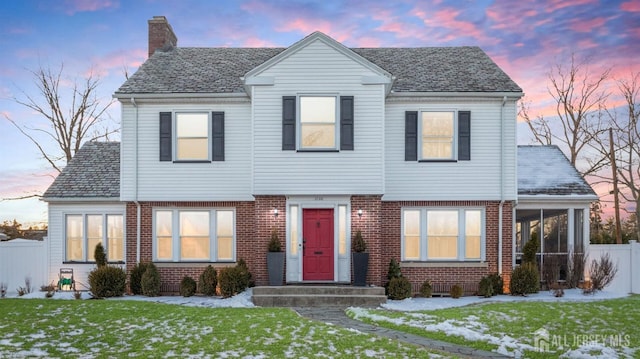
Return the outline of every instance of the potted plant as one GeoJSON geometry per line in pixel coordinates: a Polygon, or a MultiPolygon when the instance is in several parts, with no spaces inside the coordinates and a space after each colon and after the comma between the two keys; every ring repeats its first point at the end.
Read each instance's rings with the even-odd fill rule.
{"type": "Polygon", "coordinates": [[[358,230],[355,235],[352,242],[352,260],[354,280],[354,286],[365,286],[368,269],[369,253],[366,253],[366,243],[363,238],[360,230],[358,230]]]}
{"type": "Polygon", "coordinates": [[[284,252],[281,251],[281,248],[277,231],[274,227],[272,232],[270,240],[268,245],[267,262],[268,271],[269,279],[269,285],[274,286],[280,286],[283,284],[284,270],[284,252]]]}

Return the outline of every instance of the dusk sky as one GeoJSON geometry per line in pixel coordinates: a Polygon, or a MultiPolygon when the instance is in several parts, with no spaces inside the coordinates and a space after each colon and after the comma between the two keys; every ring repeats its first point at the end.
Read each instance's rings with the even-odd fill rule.
{"type": "MultiPolygon", "coordinates": [[[[478,45],[523,88],[534,114],[549,114],[553,101],[547,93],[547,75],[553,63],[565,63],[573,52],[580,58],[590,57],[593,72],[611,67],[612,78],[619,79],[640,71],[640,0],[618,1],[601,0],[498,1],[420,1],[412,0],[372,1],[290,0],[208,1],[30,0],[4,0],[0,5],[0,45],[2,49],[0,60],[0,199],[44,191],[53,180],[54,171],[41,157],[34,145],[14,128],[2,115],[35,128],[45,126],[42,119],[14,102],[13,97],[24,99],[26,94],[37,96],[30,71],[42,66],[57,69],[64,63],[67,84],[92,72],[102,78],[99,95],[106,104],[125,78],[123,72],[133,73],[147,57],[147,21],[155,15],[166,15],[178,38],[178,47],[287,47],[314,31],[321,31],[350,47],[414,47],[478,45]]],[[[27,224],[46,222],[46,204],[36,199],[0,202],[0,221],[16,219],[27,224]]],[[[119,125],[121,108],[115,102],[109,110],[113,128],[119,125]]],[[[519,124],[518,135],[520,144],[532,143],[526,125],[519,124]]],[[[54,144],[46,141],[45,148],[55,150],[54,144]]]]}

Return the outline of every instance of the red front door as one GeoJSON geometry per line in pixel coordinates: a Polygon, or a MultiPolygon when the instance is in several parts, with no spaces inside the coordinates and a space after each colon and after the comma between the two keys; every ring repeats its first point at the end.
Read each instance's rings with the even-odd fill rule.
{"type": "Polygon", "coordinates": [[[333,209],[303,209],[303,280],[334,281],[334,236],[333,209]]]}

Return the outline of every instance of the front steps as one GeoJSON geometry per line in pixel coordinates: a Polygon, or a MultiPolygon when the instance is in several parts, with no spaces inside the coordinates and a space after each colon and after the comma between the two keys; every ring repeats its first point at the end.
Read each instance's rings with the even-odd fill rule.
{"type": "Polygon", "coordinates": [[[256,306],[269,307],[346,307],[350,306],[367,307],[376,307],[387,301],[383,287],[363,287],[322,285],[315,286],[302,285],[300,286],[292,285],[290,286],[270,286],[254,287],[252,300],[256,306]]]}

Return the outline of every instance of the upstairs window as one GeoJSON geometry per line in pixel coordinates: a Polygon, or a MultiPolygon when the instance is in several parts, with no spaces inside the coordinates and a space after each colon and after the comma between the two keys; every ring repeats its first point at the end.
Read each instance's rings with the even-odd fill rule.
{"type": "Polygon", "coordinates": [[[300,149],[336,149],[336,97],[332,96],[321,97],[319,96],[300,96],[300,149]]]}
{"type": "Polygon", "coordinates": [[[421,128],[421,159],[426,160],[450,160],[454,159],[454,138],[455,134],[454,119],[454,112],[451,111],[447,112],[423,111],[421,114],[421,120],[420,124],[421,128]]]}
{"type": "Polygon", "coordinates": [[[354,96],[301,95],[299,96],[283,96],[282,109],[282,150],[301,151],[350,151],[354,150],[354,96]]]}
{"type": "Polygon", "coordinates": [[[471,111],[405,111],[405,161],[422,161],[426,162],[449,161],[471,161],[471,111]]]}
{"type": "Polygon", "coordinates": [[[176,142],[175,157],[177,161],[204,160],[209,160],[210,138],[209,121],[209,117],[207,113],[177,113],[175,122],[176,134],[176,142]]]}
{"type": "Polygon", "coordinates": [[[159,161],[188,162],[202,162],[225,161],[225,117],[224,112],[199,112],[184,113],[160,112],[159,117],[159,161]]]}

